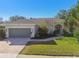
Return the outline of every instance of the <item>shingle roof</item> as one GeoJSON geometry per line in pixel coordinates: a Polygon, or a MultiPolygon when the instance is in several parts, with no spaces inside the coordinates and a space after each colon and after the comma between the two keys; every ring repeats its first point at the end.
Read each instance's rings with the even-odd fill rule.
{"type": "Polygon", "coordinates": [[[29,20],[16,20],[18,21],[6,22],[9,24],[35,24],[29,20]]]}
{"type": "Polygon", "coordinates": [[[8,24],[39,24],[44,22],[48,24],[54,23],[57,22],[63,22],[64,20],[63,19],[59,19],[49,18],[34,18],[26,20],[21,20],[13,21],[5,22],[8,24]]]}
{"type": "Polygon", "coordinates": [[[37,24],[39,24],[41,22],[45,22],[49,24],[51,23],[60,22],[64,22],[64,20],[63,19],[59,19],[49,18],[34,18],[32,19],[31,20],[31,21],[37,24]]]}

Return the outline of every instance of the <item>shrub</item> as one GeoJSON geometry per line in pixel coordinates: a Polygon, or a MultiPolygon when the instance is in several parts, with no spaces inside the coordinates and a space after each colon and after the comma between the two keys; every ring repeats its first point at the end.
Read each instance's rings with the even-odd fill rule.
{"type": "Polygon", "coordinates": [[[53,34],[56,36],[59,34],[60,34],[60,30],[54,30],[53,34]]]}
{"type": "Polygon", "coordinates": [[[45,27],[40,27],[39,26],[38,31],[35,36],[37,38],[46,38],[48,35],[48,29],[45,27]]]}
{"type": "Polygon", "coordinates": [[[55,36],[61,35],[62,33],[61,34],[62,26],[59,24],[58,23],[55,27],[55,29],[53,33],[55,36]]]}
{"type": "Polygon", "coordinates": [[[3,40],[5,37],[5,31],[3,27],[1,25],[0,28],[0,40],[3,40]]]}
{"type": "Polygon", "coordinates": [[[69,32],[65,30],[63,30],[63,36],[68,37],[72,37],[73,36],[72,33],[69,32]]]}

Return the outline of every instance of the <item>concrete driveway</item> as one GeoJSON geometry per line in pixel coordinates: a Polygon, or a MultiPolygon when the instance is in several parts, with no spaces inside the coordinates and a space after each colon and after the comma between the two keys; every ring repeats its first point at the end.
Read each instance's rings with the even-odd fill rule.
{"type": "Polygon", "coordinates": [[[11,58],[15,57],[14,58],[19,54],[17,53],[21,53],[20,52],[24,47],[26,43],[31,39],[28,38],[10,38],[7,40],[6,38],[5,41],[0,41],[0,57],[5,57],[3,58],[8,57],[13,57],[11,58]],[[10,42],[11,45],[9,45],[10,42]]]}
{"type": "Polygon", "coordinates": [[[12,45],[25,45],[28,41],[32,40],[29,38],[10,38],[6,39],[7,42],[12,45]]]}
{"type": "Polygon", "coordinates": [[[51,39],[53,38],[49,38],[42,40],[38,39],[40,40],[33,39],[35,40],[28,38],[7,38],[9,39],[5,39],[5,41],[0,41],[0,57],[5,57],[3,58],[8,57],[12,57],[13,58],[17,57],[17,56],[24,47],[25,46],[27,42],[32,41],[44,41],[55,40],[56,38],[51,39]]]}

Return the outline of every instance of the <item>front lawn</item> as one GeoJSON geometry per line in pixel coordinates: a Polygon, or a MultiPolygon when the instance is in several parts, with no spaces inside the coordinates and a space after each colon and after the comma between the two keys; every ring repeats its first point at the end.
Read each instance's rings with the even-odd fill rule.
{"type": "Polygon", "coordinates": [[[29,42],[25,47],[20,53],[20,54],[29,55],[49,55],[54,56],[52,55],[57,56],[61,56],[59,55],[64,56],[79,56],[79,43],[78,43],[76,38],[69,37],[65,37],[61,39],[57,39],[54,43],[54,41],[46,42],[48,43],[44,42],[39,43],[41,42],[38,43],[37,41],[37,43],[33,42],[29,42]]]}

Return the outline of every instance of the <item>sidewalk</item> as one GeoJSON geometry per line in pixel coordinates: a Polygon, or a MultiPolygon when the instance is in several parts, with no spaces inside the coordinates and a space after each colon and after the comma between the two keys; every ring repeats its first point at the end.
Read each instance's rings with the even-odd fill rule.
{"type": "MultiPolygon", "coordinates": [[[[18,55],[17,58],[59,58],[64,57],[62,58],[71,57],[69,56],[50,56],[38,55],[18,55]]],[[[74,55],[74,57],[75,57],[75,56],[74,55]]]]}

